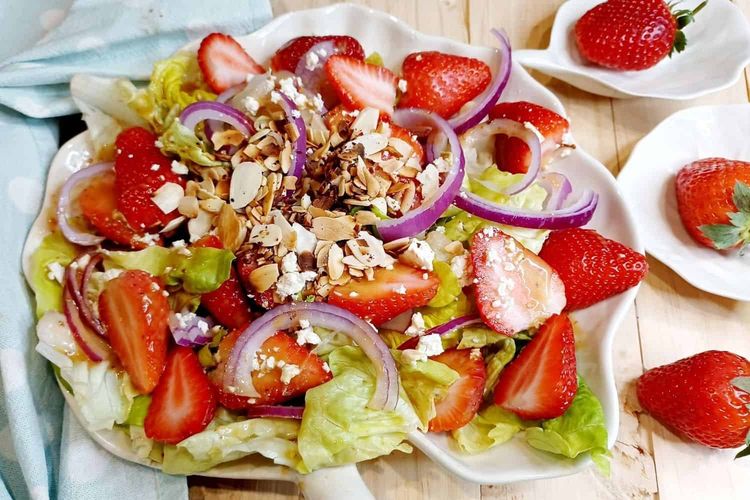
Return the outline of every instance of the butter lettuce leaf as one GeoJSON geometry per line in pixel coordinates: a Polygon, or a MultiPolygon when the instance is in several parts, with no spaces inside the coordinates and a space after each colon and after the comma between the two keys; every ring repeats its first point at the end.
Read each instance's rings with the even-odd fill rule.
{"type": "Polygon", "coordinates": [[[31,287],[35,294],[37,318],[41,318],[47,311],[62,311],[62,286],[51,274],[49,266],[57,265],[65,267],[76,257],[77,253],[76,247],[65,239],[60,232],[53,232],[45,237],[40,245],[31,257],[31,287]]]}
{"type": "Polygon", "coordinates": [[[435,296],[430,301],[427,305],[434,308],[438,308],[446,306],[457,300],[459,295],[462,294],[462,289],[456,276],[453,272],[449,264],[445,262],[435,260],[433,263],[433,270],[440,280],[440,284],[435,296]]]}
{"type": "Polygon", "coordinates": [[[177,155],[184,161],[190,161],[202,166],[217,166],[225,164],[215,159],[213,154],[209,152],[207,142],[199,139],[194,130],[189,129],[175,119],[164,132],[159,139],[162,145],[161,149],[163,153],[177,155]]]}
{"type": "Polygon", "coordinates": [[[372,364],[358,347],[345,346],[334,350],[328,355],[328,362],[334,376],[332,380],[308,391],[305,398],[305,409],[298,436],[299,452],[307,469],[311,471],[320,468],[357,462],[389,454],[395,450],[410,452],[411,448],[405,441],[408,433],[416,429],[419,422],[411,406],[402,394],[395,411],[377,410],[367,406],[375,388],[375,373],[372,364]]]}
{"type": "Polygon", "coordinates": [[[467,453],[475,454],[486,450],[496,445],[506,442],[523,429],[524,423],[514,414],[495,405],[491,405],[477,414],[468,424],[456,430],[452,431],[452,435],[461,450],[467,453]]]}
{"type": "Polygon", "coordinates": [[[489,397],[497,382],[503,368],[512,360],[515,355],[516,349],[516,345],[514,340],[506,337],[503,341],[498,351],[491,354],[485,358],[487,375],[484,392],[484,397],[489,397]]]}
{"type": "Polygon", "coordinates": [[[422,314],[424,320],[426,329],[430,329],[443,324],[455,318],[476,313],[476,307],[472,298],[461,292],[455,300],[442,307],[431,307],[427,306],[416,309],[422,314]]]}

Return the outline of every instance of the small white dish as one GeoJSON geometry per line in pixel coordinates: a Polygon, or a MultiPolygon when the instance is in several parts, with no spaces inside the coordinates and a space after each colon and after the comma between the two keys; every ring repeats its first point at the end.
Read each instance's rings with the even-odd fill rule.
{"type": "Polygon", "coordinates": [[[707,292],[737,300],[750,301],[748,278],[750,274],[750,257],[740,257],[736,251],[719,252],[700,245],[689,236],[679,217],[674,184],[676,174],[681,167],[695,160],[708,157],[723,157],[750,162],[750,104],[695,107],[677,112],[660,123],[636,145],[618,179],[619,188],[636,218],[647,252],[661,261],[694,286],[707,292]]]}
{"type": "MultiPolygon", "coordinates": [[[[750,60],[750,25],[741,10],[729,0],[712,0],[695,16],[695,21],[684,29],[688,42],[685,51],[666,58],[653,67],[642,71],[618,71],[602,67],[586,61],[581,56],[576,45],[574,33],[575,23],[589,10],[604,0],[568,0],[562,4],[555,17],[548,48],[543,50],[514,50],[514,56],[522,65],[552,76],[589,92],[613,98],[646,97],[680,100],[691,99],[726,88],[735,83],[750,60]]],[[[679,9],[691,9],[697,6],[701,0],[688,0],[679,4],[679,9]]]]}

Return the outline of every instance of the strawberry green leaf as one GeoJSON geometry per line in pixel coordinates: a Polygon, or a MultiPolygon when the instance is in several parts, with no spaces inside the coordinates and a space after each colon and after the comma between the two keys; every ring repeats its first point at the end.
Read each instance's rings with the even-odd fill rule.
{"type": "Polygon", "coordinates": [[[738,180],[735,185],[733,196],[733,201],[738,210],[742,212],[750,213],[750,186],[738,180]]]}
{"type": "Polygon", "coordinates": [[[750,377],[735,377],[731,382],[733,386],[741,390],[750,394],[750,377]]]}
{"type": "Polygon", "coordinates": [[[750,432],[746,437],[745,444],[748,445],[735,456],[735,459],[737,459],[750,455],[750,432]]]}
{"type": "MultiPolygon", "coordinates": [[[[688,9],[677,10],[672,13],[677,25],[677,30],[675,37],[673,48],[670,52],[670,57],[675,52],[681,52],[687,47],[687,40],[685,35],[681,30],[695,20],[695,15],[706,6],[709,0],[706,0],[692,10],[688,9]]],[[[674,2],[667,5],[671,10],[681,2],[674,2]]]]}
{"type": "Polygon", "coordinates": [[[698,226],[702,233],[714,243],[715,248],[722,250],[734,247],[740,240],[741,229],[735,226],[726,224],[713,224],[698,226]]]}

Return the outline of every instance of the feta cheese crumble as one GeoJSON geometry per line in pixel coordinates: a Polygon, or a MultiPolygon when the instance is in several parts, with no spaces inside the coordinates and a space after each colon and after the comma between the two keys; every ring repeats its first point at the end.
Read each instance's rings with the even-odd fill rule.
{"type": "Polygon", "coordinates": [[[188,167],[184,164],[176,160],[173,160],[171,164],[171,171],[174,173],[178,175],[185,175],[189,173],[189,171],[188,167]]]}
{"type": "Polygon", "coordinates": [[[425,331],[425,326],[424,319],[421,313],[417,312],[411,316],[411,322],[409,326],[404,333],[408,336],[414,337],[422,335],[425,331]]]}
{"type": "Polygon", "coordinates": [[[442,346],[442,342],[439,334],[428,334],[420,337],[417,345],[416,350],[423,353],[427,357],[441,354],[444,351],[442,346]]]}
{"type": "Polygon", "coordinates": [[[399,260],[408,265],[429,271],[433,271],[433,262],[435,258],[435,253],[427,242],[422,240],[412,239],[406,250],[400,255],[399,260]]]}
{"type": "Polygon", "coordinates": [[[281,368],[281,375],[280,379],[283,385],[288,385],[292,379],[301,373],[301,369],[297,365],[293,364],[284,364],[281,368]]]}
{"type": "Polygon", "coordinates": [[[309,344],[316,345],[320,344],[321,340],[317,333],[315,333],[311,325],[308,320],[302,319],[299,323],[300,328],[297,332],[297,343],[300,345],[309,344]]]}
{"type": "Polygon", "coordinates": [[[52,262],[46,265],[48,270],[47,277],[52,281],[56,281],[61,284],[62,284],[64,277],[65,269],[60,263],[56,262],[52,262]]]}

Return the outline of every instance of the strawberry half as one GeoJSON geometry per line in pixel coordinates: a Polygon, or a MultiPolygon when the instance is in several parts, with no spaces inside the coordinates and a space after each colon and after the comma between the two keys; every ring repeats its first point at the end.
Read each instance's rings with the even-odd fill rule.
{"type": "MultiPolygon", "coordinates": [[[[541,146],[543,161],[562,144],[563,136],[569,131],[569,122],[564,118],[548,108],[526,101],[498,103],[489,113],[490,119],[503,118],[512,120],[523,124],[530,123],[537,129],[544,138],[541,146]]],[[[513,173],[527,173],[530,162],[531,153],[528,147],[521,139],[500,134],[495,137],[495,160],[499,169],[513,173]]]]}
{"type": "Polygon", "coordinates": [[[242,47],[233,37],[222,33],[211,33],[202,40],[197,55],[198,63],[205,79],[211,89],[216,93],[220,93],[235,85],[245,82],[248,74],[263,74],[264,70],[242,47]]]}
{"type": "Polygon", "coordinates": [[[156,441],[175,444],[205,429],[213,418],[216,408],[216,397],[196,354],[190,348],[178,346],[170,352],[164,373],[152,395],[152,399],[144,423],[144,428],[146,436],[156,441]]]}
{"type": "Polygon", "coordinates": [[[107,282],[98,300],[99,315],[106,329],[109,342],[129,376],[134,387],[142,394],[148,394],[153,390],[164,370],[169,333],[168,324],[169,305],[167,299],[163,294],[160,282],[147,272],[136,270],[128,270],[107,282]]]}
{"type": "Polygon", "coordinates": [[[369,64],[352,56],[334,55],[327,60],[324,68],[336,94],[344,106],[350,110],[359,110],[368,107],[375,108],[387,115],[392,115],[396,97],[397,76],[388,69],[380,66],[369,64]]]}
{"type": "Polygon", "coordinates": [[[402,63],[402,75],[407,84],[407,91],[401,96],[398,107],[402,108],[415,107],[434,112],[447,119],[456,114],[462,106],[481,94],[488,86],[492,77],[489,65],[477,59],[443,53],[435,51],[413,53],[407,56],[402,63]]]}
{"type": "Polygon", "coordinates": [[[115,188],[117,196],[117,207],[132,227],[140,229],[149,229],[163,226],[179,215],[177,210],[165,214],[152,200],[155,192],[168,182],[185,186],[185,179],[171,171],[171,159],[163,155],[155,145],[156,136],[144,128],[134,127],[125,130],[119,134],[116,140],[117,151],[114,168],[115,174],[115,188]]]}
{"type": "Polygon", "coordinates": [[[376,268],[373,280],[369,281],[364,278],[351,279],[346,285],[335,286],[331,291],[328,297],[328,303],[341,307],[378,326],[394,318],[407,310],[425,305],[434,297],[440,284],[440,280],[435,274],[421,270],[399,263],[395,263],[392,269],[376,268]]]}
{"type": "Polygon", "coordinates": [[[325,36],[303,36],[292,39],[275,52],[269,64],[274,72],[287,71],[294,73],[301,58],[315,45],[321,42],[328,41],[333,42],[337,54],[349,56],[361,60],[365,60],[365,53],[360,43],[355,38],[349,36],[329,35],[325,36]]]}
{"type": "Polygon", "coordinates": [[[494,403],[524,419],[548,419],[555,418],[563,414],[571,404],[578,388],[573,328],[567,315],[563,314],[550,317],[515,359],[502,369],[494,394],[494,403]]]}
{"type": "Polygon", "coordinates": [[[476,414],[482,401],[484,388],[486,380],[486,369],[482,355],[478,350],[466,349],[459,350],[452,349],[430,359],[442,363],[459,373],[459,377],[435,403],[436,415],[429,421],[429,431],[436,432],[455,430],[469,423],[476,414]]]}
{"type": "Polygon", "coordinates": [[[134,230],[117,208],[117,199],[115,189],[115,177],[113,173],[107,173],[91,179],[86,187],[82,190],[77,199],[78,204],[85,219],[95,228],[97,233],[115,243],[126,245],[138,249],[145,248],[147,244],[137,238],[143,234],[134,230]]]}
{"type": "MultiPolygon", "coordinates": [[[[214,319],[227,328],[234,329],[242,328],[249,324],[253,318],[248,302],[238,278],[234,266],[231,267],[229,278],[220,285],[216,290],[201,295],[201,305],[206,308],[214,319]]],[[[214,235],[208,235],[196,242],[193,246],[222,249],[223,245],[220,239],[214,235]]]]}
{"type": "Polygon", "coordinates": [[[545,243],[539,255],[557,272],[565,286],[565,295],[567,299],[566,310],[571,311],[588,307],[593,304],[620,293],[636,285],[645,278],[648,271],[648,265],[644,256],[618,242],[608,239],[591,229],[573,228],[552,232],[545,243]]]}
{"type": "Polygon", "coordinates": [[[472,237],[470,249],[476,290],[476,303],[480,314],[485,323],[499,333],[510,336],[520,331],[539,325],[552,315],[562,311],[566,303],[564,286],[559,276],[546,262],[512,238],[493,226],[478,232],[472,237]]]}
{"type": "Polygon", "coordinates": [[[256,291],[251,281],[250,276],[254,270],[258,268],[257,254],[253,251],[245,251],[236,255],[236,262],[237,276],[245,291],[253,300],[259,306],[264,309],[268,310],[275,306],[274,292],[277,289],[275,284],[268,289],[262,292],[256,291]]]}

